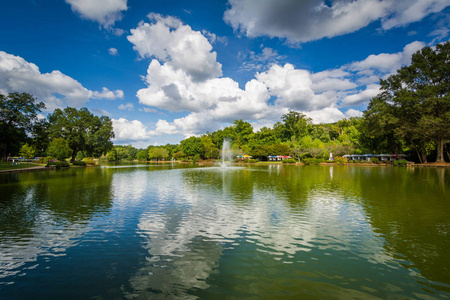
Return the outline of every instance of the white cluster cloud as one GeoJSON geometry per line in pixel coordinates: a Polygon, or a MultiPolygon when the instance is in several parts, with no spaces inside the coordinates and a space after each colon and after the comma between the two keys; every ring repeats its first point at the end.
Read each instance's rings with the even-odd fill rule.
{"type": "Polygon", "coordinates": [[[5,94],[12,92],[26,92],[31,94],[46,104],[48,111],[66,106],[71,106],[79,108],[91,99],[112,99],[123,98],[124,95],[122,90],[111,91],[104,87],[101,92],[95,91],[91,91],[82,86],[78,81],[64,74],[57,70],[55,70],[50,73],[41,73],[37,65],[26,61],[21,57],[9,54],[0,50],[0,93],[5,94]]]}
{"type": "Polygon", "coordinates": [[[119,99],[123,99],[124,95],[123,91],[121,90],[110,91],[108,88],[104,87],[103,87],[101,92],[95,91],[89,91],[89,98],[96,99],[107,99],[112,100],[119,99]]]}
{"type": "Polygon", "coordinates": [[[164,17],[158,14],[150,13],[148,17],[152,23],[140,22],[137,28],[131,30],[131,35],[126,38],[134,45],[133,47],[139,54],[142,58],[149,57],[154,57],[169,66],[175,70],[182,70],[195,81],[202,81],[208,79],[217,77],[222,75],[221,64],[216,61],[217,52],[212,52],[212,46],[204,35],[200,32],[192,30],[189,25],[183,25],[181,21],[173,17],[164,17]]]}
{"type": "MultiPolygon", "coordinates": [[[[115,22],[122,19],[122,11],[126,11],[128,9],[127,4],[127,0],[94,0],[96,1],[88,0],[64,0],[69,4],[70,4],[73,11],[79,14],[83,18],[93,21],[97,22],[101,25],[106,29],[111,29],[115,22]]],[[[119,29],[116,33],[120,36],[123,31],[119,29]]]]}
{"type": "Polygon", "coordinates": [[[113,126],[115,135],[114,141],[132,141],[147,140],[153,135],[148,131],[146,126],[142,122],[135,120],[130,121],[124,118],[120,118],[118,119],[112,119],[113,126]]]}
{"type": "MultiPolygon", "coordinates": [[[[134,121],[116,122],[114,126],[138,126],[137,130],[127,138],[138,138],[142,136],[146,138],[168,134],[190,136],[217,129],[237,119],[253,121],[256,126],[277,122],[281,115],[291,110],[301,111],[311,117],[315,123],[334,122],[346,117],[362,116],[362,112],[354,108],[366,103],[379,93],[379,79],[388,76],[404,65],[409,63],[412,54],[424,46],[422,42],[414,42],[405,46],[403,51],[391,54],[385,53],[368,56],[365,60],[353,62],[338,68],[315,73],[302,69],[298,69],[288,63],[281,65],[275,61],[266,71],[256,73],[255,78],[247,82],[242,89],[234,79],[221,76],[221,66],[216,60],[216,55],[206,37],[183,24],[176,18],[150,14],[151,24],[141,22],[128,38],[141,58],[152,58],[144,78],[147,87],[136,92],[141,104],[173,112],[189,112],[186,116],[171,121],[159,120],[154,130],[146,128],[142,131],[142,124],[134,121]]],[[[278,56],[275,52],[262,47],[261,60],[265,57],[269,59],[278,56]]]]}
{"type": "Polygon", "coordinates": [[[224,20],[236,30],[250,37],[266,36],[284,38],[293,43],[306,42],[321,39],[325,37],[329,38],[357,31],[375,21],[380,20],[382,29],[387,30],[397,27],[404,26],[410,23],[418,21],[430,14],[438,12],[450,5],[450,1],[434,0],[359,0],[355,1],[343,0],[336,0],[327,2],[322,0],[287,0],[283,1],[271,0],[262,1],[256,0],[229,0],[230,8],[224,13],[224,20]]]}

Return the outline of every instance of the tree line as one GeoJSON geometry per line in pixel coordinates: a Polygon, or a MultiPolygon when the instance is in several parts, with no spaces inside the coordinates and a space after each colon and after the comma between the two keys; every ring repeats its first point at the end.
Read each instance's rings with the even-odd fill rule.
{"type": "Polygon", "coordinates": [[[242,120],[235,120],[232,125],[216,131],[186,138],[176,145],[150,146],[144,149],[138,149],[130,145],[126,146],[112,145],[111,140],[114,136],[111,121],[108,117],[95,117],[85,108],[78,110],[73,108],[57,109],[45,119],[39,119],[38,114],[44,107],[44,103],[37,103],[33,97],[27,94],[12,93],[7,96],[0,95],[1,114],[0,119],[0,148],[5,158],[8,153],[17,153],[24,147],[34,149],[37,154],[48,154],[57,155],[56,150],[66,149],[65,155],[73,160],[87,156],[100,157],[113,161],[120,160],[179,160],[220,159],[223,140],[228,140],[235,155],[246,154],[260,160],[265,160],[268,155],[290,155],[298,160],[309,158],[324,160],[328,158],[331,152],[335,156],[370,153],[375,154],[407,154],[410,160],[424,163],[430,161],[442,162],[450,160],[450,100],[448,96],[450,72],[449,64],[450,52],[450,42],[445,42],[433,48],[426,47],[412,55],[411,65],[400,68],[394,75],[380,80],[381,92],[371,100],[363,116],[341,120],[333,123],[313,124],[311,119],[301,112],[290,111],[282,116],[280,121],[274,124],[272,128],[264,127],[256,131],[249,122],[242,120]]]}
{"type": "Polygon", "coordinates": [[[71,162],[75,161],[78,155],[83,152],[86,156],[99,157],[114,147],[111,140],[114,136],[112,121],[106,116],[99,117],[94,115],[86,108],[77,109],[70,107],[63,109],[56,109],[45,118],[40,114],[42,109],[45,109],[45,104],[36,100],[33,96],[27,93],[19,93],[15,92],[7,95],[0,94],[0,150],[5,161],[9,155],[19,155],[25,158],[42,157],[47,156],[61,160],[69,158],[71,162]]]}

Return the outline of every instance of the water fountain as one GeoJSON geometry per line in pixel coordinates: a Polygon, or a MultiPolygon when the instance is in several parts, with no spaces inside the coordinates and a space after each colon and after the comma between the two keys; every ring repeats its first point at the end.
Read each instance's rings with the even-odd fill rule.
{"type": "Polygon", "coordinates": [[[227,167],[226,163],[227,159],[230,163],[232,159],[232,154],[230,150],[230,143],[229,141],[225,139],[223,142],[222,152],[222,156],[221,167],[223,168],[227,167]]]}

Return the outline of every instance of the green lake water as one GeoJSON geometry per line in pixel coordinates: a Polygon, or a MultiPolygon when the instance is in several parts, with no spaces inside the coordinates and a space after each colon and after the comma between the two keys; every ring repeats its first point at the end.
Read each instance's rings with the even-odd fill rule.
{"type": "Polygon", "coordinates": [[[450,298],[450,169],[340,166],[294,166],[274,165],[239,167],[188,167],[177,165],[129,165],[9,174],[0,174],[0,299],[435,299],[450,298]]]}

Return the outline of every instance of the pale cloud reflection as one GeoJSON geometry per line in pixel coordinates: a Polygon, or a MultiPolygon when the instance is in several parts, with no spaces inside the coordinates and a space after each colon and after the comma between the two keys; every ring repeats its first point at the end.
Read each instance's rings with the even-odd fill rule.
{"type": "MultiPolygon", "coordinates": [[[[242,193],[237,189],[233,177],[238,172],[249,172],[248,169],[233,168],[225,171],[218,168],[186,170],[170,177],[170,183],[161,178],[154,186],[158,204],[143,214],[139,221],[138,227],[149,255],[142,267],[129,281],[135,290],[145,294],[150,290],[160,291],[167,297],[189,297],[183,292],[194,288],[205,289],[209,287],[207,279],[215,272],[224,249],[231,251],[241,243],[254,243],[259,251],[272,255],[274,259],[292,263],[299,252],[309,252],[314,248],[324,251],[347,251],[354,246],[349,243],[372,243],[372,248],[356,245],[356,249],[373,249],[366,253],[361,253],[364,257],[375,262],[381,262],[390,259],[382,252],[383,241],[375,237],[363,209],[359,205],[346,200],[342,192],[324,190],[319,187],[307,196],[303,207],[297,208],[290,206],[285,195],[272,189],[254,185],[241,202],[242,193]]],[[[283,172],[282,166],[270,166],[266,172],[278,173],[283,172]]]]}

